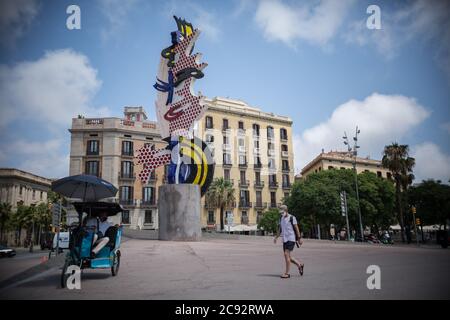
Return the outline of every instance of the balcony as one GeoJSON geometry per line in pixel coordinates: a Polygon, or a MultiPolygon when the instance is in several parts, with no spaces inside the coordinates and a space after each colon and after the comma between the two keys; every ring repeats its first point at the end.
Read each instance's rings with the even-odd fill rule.
{"type": "Polygon", "coordinates": [[[227,126],[223,126],[222,129],[223,134],[229,134],[231,132],[231,128],[227,126]]]}
{"type": "Polygon", "coordinates": [[[275,137],[272,135],[268,135],[267,137],[267,141],[270,142],[274,142],[275,141],[275,137]]]}
{"type": "Polygon", "coordinates": [[[255,181],[254,184],[254,188],[258,188],[259,189],[264,188],[264,181],[260,181],[262,180],[258,181],[255,181]]]}
{"type": "Polygon", "coordinates": [[[99,150],[91,151],[93,150],[88,150],[86,153],[87,156],[98,156],[99,154],[99,150]]]}
{"type": "Polygon", "coordinates": [[[151,183],[152,183],[156,182],[157,178],[157,175],[153,170],[152,174],[150,174],[148,182],[151,183]]]}
{"type": "Polygon", "coordinates": [[[279,208],[281,205],[281,203],[278,203],[272,202],[269,204],[269,208],[273,209],[274,208],[279,208]]]}
{"type": "Polygon", "coordinates": [[[260,136],[260,135],[259,131],[253,131],[253,135],[252,133],[253,137],[253,139],[258,140],[259,140],[260,136]]]}
{"type": "Polygon", "coordinates": [[[132,207],[136,206],[136,204],[135,200],[131,199],[119,199],[119,204],[125,206],[134,206],[132,207]]]}
{"type": "Polygon", "coordinates": [[[232,162],[230,161],[224,161],[223,164],[224,167],[231,167],[232,166],[232,162]]]}
{"type": "Polygon", "coordinates": [[[132,157],[134,156],[134,152],[132,151],[125,151],[123,150],[121,154],[123,156],[128,157],[132,157]]]}
{"type": "Polygon", "coordinates": [[[249,187],[250,183],[249,185],[249,180],[239,180],[239,187],[243,187],[245,188],[249,187]]]}
{"type": "Polygon", "coordinates": [[[208,204],[205,200],[204,208],[207,209],[216,209],[216,207],[210,204],[208,204]]]}
{"type": "Polygon", "coordinates": [[[242,163],[239,163],[239,167],[242,168],[247,168],[248,167],[248,163],[246,162],[242,163]]]}
{"type": "Polygon", "coordinates": [[[283,182],[282,184],[282,188],[285,189],[291,189],[292,185],[290,182],[283,182]]]}
{"type": "Polygon", "coordinates": [[[129,126],[133,127],[135,126],[135,122],[130,120],[121,120],[121,125],[124,126],[129,126]]]}
{"type": "Polygon", "coordinates": [[[85,119],[85,124],[88,125],[103,125],[103,119],[85,119]]]}
{"type": "Polygon", "coordinates": [[[256,146],[253,150],[255,155],[259,155],[260,153],[260,148],[256,148],[256,146]]]}
{"type": "Polygon", "coordinates": [[[276,181],[269,181],[269,188],[278,188],[278,182],[276,181]]]}
{"type": "Polygon", "coordinates": [[[231,202],[229,206],[226,206],[227,210],[228,209],[236,208],[236,202],[234,201],[232,202],[231,202]]]}
{"type": "Polygon", "coordinates": [[[241,153],[246,153],[246,147],[244,146],[239,146],[238,148],[238,152],[241,153]]]}
{"type": "Polygon", "coordinates": [[[282,172],[287,173],[289,173],[290,169],[289,166],[284,166],[286,167],[282,167],[282,172]]]}
{"type": "Polygon", "coordinates": [[[275,156],[275,150],[273,149],[268,149],[268,156],[275,156]]]}
{"type": "Polygon", "coordinates": [[[287,136],[280,135],[282,136],[280,138],[281,142],[287,142],[288,140],[287,136]]]}
{"type": "Polygon", "coordinates": [[[281,156],[285,158],[288,158],[289,156],[289,155],[288,151],[281,151],[281,156]]]}
{"type": "Polygon", "coordinates": [[[254,208],[257,209],[266,209],[267,207],[267,202],[264,202],[259,201],[255,202],[254,208]]]}
{"type": "Polygon", "coordinates": [[[157,206],[156,201],[153,199],[149,199],[151,200],[141,200],[140,206],[143,207],[152,208],[156,208],[157,206]]]}
{"type": "Polygon", "coordinates": [[[222,145],[223,151],[231,151],[231,145],[229,144],[224,144],[222,145]]]}
{"type": "Polygon", "coordinates": [[[237,132],[239,134],[237,135],[244,136],[246,132],[246,130],[245,129],[239,128],[237,132]]]}
{"type": "Polygon", "coordinates": [[[135,180],[136,176],[135,173],[129,173],[119,172],[118,177],[119,175],[119,180],[135,180]]]}
{"type": "Polygon", "coordinates": [[[252,207],[252,202],[246,201],[239,201],[239,208],[245,208],[247,209],[252,207]]]}
{"type": "Polygon", "coordinates": [[[230,183],[230,184],[234,186],[234,180],[232,179],[225,179],[224,177],[224,181],[226,181],[230,183]]]}
{"type": "Polygon", "coordinates": [[[254,169],[261,169],[262,168],[262,164],[260,163],[255,163],[254,165],[254,169]]]}

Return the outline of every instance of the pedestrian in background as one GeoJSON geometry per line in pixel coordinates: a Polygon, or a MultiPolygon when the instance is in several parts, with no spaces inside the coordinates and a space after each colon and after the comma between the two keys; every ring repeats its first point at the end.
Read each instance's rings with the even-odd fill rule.
{"type": "Polygon", "coordinates": [[[284,274],[279,277],[283,278],[290,278],[290,262],[294,263],[298,268],[300,275],[303,275],[304,264],[300,262],[290,255],[296,243],[298,247],[302,244],[301,237],[296,218],[288,213],[286,204],[280,207],[280,215],[281,215],[279,227],[276,237],[274,239],[274,243],[276,243],[278,237],[281,235],[283,240],[283,249],[285,261],[286,266],[284,274]]]}

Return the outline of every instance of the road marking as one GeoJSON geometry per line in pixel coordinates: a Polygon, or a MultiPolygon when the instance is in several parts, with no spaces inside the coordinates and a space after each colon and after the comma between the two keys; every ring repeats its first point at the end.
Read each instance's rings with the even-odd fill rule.
{"type": "Polygon", "coordinates": [[[48,270],[37,274],[22,280],[16,282],[10,285],[0,289],[1,291],[5,291],[7,290],[18,286],[36,279],[44,276],[60,268],[61,267],[54,267],[48,270]]]}

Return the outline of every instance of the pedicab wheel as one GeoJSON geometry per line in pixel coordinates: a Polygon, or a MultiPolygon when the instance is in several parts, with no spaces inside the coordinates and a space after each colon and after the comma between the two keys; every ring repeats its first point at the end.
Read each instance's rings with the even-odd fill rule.
{"type": "Polygon", "coordinates": [[[114,257],[113,264],[111,268],[111,270],[112,276],[116,276],[118,273],[120,265],[120,256],[121,254],[119,250],[118,250],[115,255],[114,257]]]}

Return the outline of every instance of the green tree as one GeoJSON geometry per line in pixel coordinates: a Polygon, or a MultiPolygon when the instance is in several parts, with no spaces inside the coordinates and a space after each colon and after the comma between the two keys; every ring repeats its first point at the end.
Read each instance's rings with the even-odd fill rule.
{"type": "Polygon", "coordinates": [[[274,233],[277,232],[279,222],[280,218],[280,214],[278,210],[276,209],[270,209],[266,211],[265,211],[258,224],[258,229],[262,229],[266,232],[270,232],[274,233]]]}
{"type": "Polygon", "coordinates": [[[8,223],[11,218],[12,214],[12,208],[11,204],[7,203],[0,203],[0,243],[4,242],[3,241],[4,235],[4,231],[6,231],[8,223]]]}
{"type": "Polygon", "coordinates": [[[416,214],[416,218],[420,218],[423,225],[427,225],[438,224],[446,229],[447,220],[450,219],[450,186],[443,184],[439,180],[437,181],[430,179],[422,182],[416,186],[412,186],[408,191],[408,196],[410,204],[416,207],[417,212],[416,214]]]}
{"type": "Polygon", "coordinates": [[[412,182],[414,178],[412,171],[415,164],[415,159],[409,156],[409,149],[408,145],[400,145],[397,143],[392,143],[391,145],[385,146],[382,162],[383,167],[384,167],[391,171],[395,181],[396,199],[396,208],[398,213],[398,217],[401,229],[402,242],[405,242],[404,227],[404,203],[402,200],[402,194],[412,182]]]}
{"type": "Polygon", "coordinates": [[[214,180],[209,187],[207,193],[206,191],[205,199],[207,206],[214,208],[220,208],[220,230],[224,230],[224,209],[230,207],[235,200],[235,196],[234,195],[235,191],[231,182],[221,177],[214,180]]]}

